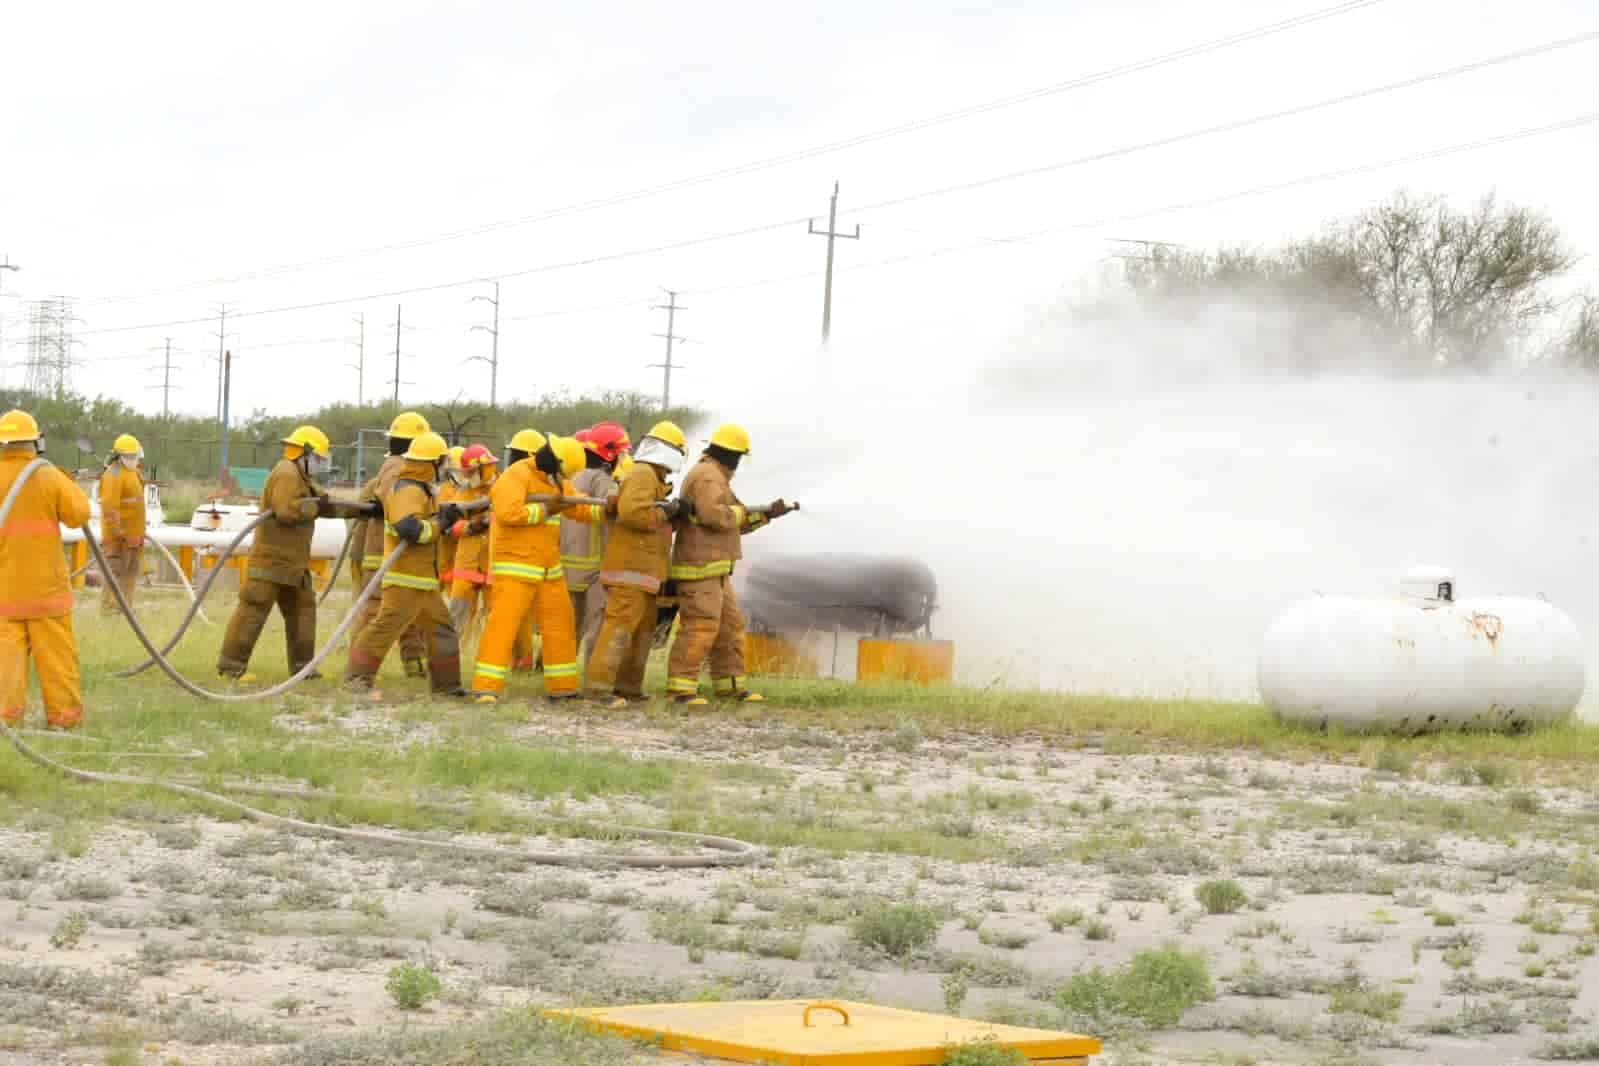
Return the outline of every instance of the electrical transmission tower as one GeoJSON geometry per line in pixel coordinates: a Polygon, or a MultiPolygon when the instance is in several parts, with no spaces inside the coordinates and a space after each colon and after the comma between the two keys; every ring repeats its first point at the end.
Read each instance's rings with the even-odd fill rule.
{"type": "Polygon", "coordinates": [[[497,280],[494,284],[494,294],[492,298],[482,295],[474,295],[468,302],[480,300],[492,303],[493,309],[493,327],[474,324],[469,328],[469,332],[480,330],[490,333],[492,338],[491,353],[489,357],[471,356],[466,361],[488,362],[491,372],[490,407],[496,406],[497,400],[498,356],[500,306],[500,284],[497,280]]]}
{"type": "Polygon", "coordinates": [[[30,339],[25,390],[35,396],[52,395],[58,399],[66,395],[71,386],[72,348],[78,342],[71,337],[72,323],[79,320],[73,313],[73,300],[67,297],[52,297],[31,302],[29,306],[30,339]]]}
{"type": "Polygon", "coordinates": [[[364,406],[364,311],[355,316],[354,321],[358,324],[357,351],[357,358],[355,363],[345,365],[357,370],[358,379],[357,384],[357,407],[364,406]]]}
{"type": "Polygon", "coordinates": [[[815,228],[815,219],[809,220],[808,232],[813,235],[824,235],[827,241],[822,328],[822,343],[826,346],[830,337],[834,259],[834,247],[836,238],[860,239],[860,227],[858,223],[853,234],[837,232],[836,221],[839,191],[839,184],[836,180],[830,202],[830,207],[827,230],[823,231],[815,228]]]}
{"type": "Polygon", "coordinates": [[[687,339],[674,334],[676,311],[687,309],[676,303],[678,291],[663,289],[669,299],[666,305],[654,305],[653,309],[666,310],[668,314],[667,330],[664,334],[658,333],[653,336],[664,338],[666,343],[664,362],[660,364],[649,364],[648,368],[663,368],[663,385],[661,410],[663,414],[670,408],[672,371],[676,365],[673,361],[673,347],[675,341],[683,341],[687,339]]]}
{"type": "Polygon", "coordinates": [[[388,382],[392,387],[392,402],[395,407],[399,406],[400,385],[405,384],[414,384],[409,382],[403,382],[401,378],[401,359],[402,305],[396,305],[396,320],[393,325],[395,332],[394,365],[393,378],[388,382]]]}

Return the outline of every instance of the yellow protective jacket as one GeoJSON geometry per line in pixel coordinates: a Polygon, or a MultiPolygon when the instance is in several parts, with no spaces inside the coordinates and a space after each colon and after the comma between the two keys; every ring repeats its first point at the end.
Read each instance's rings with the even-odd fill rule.
{"type": "MultiPolygon", "coordinates": [[[[89,499],[70,477],[54,466],[47,465],[35,471],[18,496],[4,526],[0,526],[0,619],[29,619],[61,616],[72,612],[73,602],[59,525],[82,529],[90,517],[89,499]]],[[[0,451],[0,500],[8,492],[23,468],[36,457],[30,447],[10,447],[0,451]]]]}
{"type": "Polygon", "coordinates": [[[560,533],[563,518],[580,523],[604,522],[604,508],[597,505],[578,505],[552,515],[543,503],[528,503],[527,498],[530,494],[573,495],[576,487],[570,482],[556,483],[537,469],[531,457],[512,464],[495,482],[490,493],[493,518],[491,530],[491,582],[509,578],[531,582],[563,580],[560,533]]]}
{"type": "Polygon", "coordinates": [[[656,467],[642,462],[637,464],[620,486],[617,515],[605,547],[600,578],[602,584],[635,586],[657,593],[667,575],[672,547],[672,526],[657,504],[669,495],[669,488],[656,467]]]}
{"type": "Polygon", "coordinates": [[[693,504],[693,519],[679,518],[669,576],[678,581],[725,577],[733,572],[734,564],[742,557],[741,536],[767,524],[765,515],[750,514],[731,489],[731,471],[707,454],[697,462],[684,479],[680,496],[693,504]]]}
{"type": "Polygon", "coordinates": [[[421,538],[415,543],[409,544],[384,577],[382,586],[430,590],[440,588],[437,544],[440,538],[436,518],[438,512],[437,487],[432,481],[435,471],[432,463],[402,461],[381,500],[384,508],[384,556],[403,542],[396,532],[397,525],[411,516],[419,519],[422,525],[421,538]]]}
{"type": "MultiPolygon", "coordinates": [[[[445,536],[440,539],[438,546],[438,564],[440,580],[446,584],[453,580],[458,548],[457,538],[445,536]]],[[[437,495],[437,500],[441,507],[446,502],[461,502],[465,489],[448,480],[440,485],[437,495]]]]}
{"type": "Polygon", "coordinates": [[[118,461],[112,464],[102,473],[99,484],[99,499],[101,515],[101,542],[108,546],[118,545],[129,540],[141,540],[145,537],[146,515],[143,482],[137,470],[129,470],[118,461]]]}
{"type": "MultiPolygon", "coordinates": [[[[383,524],[373,518],[356,524],[365,530],[361,535],[364,539],[357,541],[355,546],[361,550],[361,565],[364,570],[373,571],[380,565],[385,555],[385,532],[383,524]]],[[[358,498],[359,502],[367,504],[382,500],[405,463],[403,458],[391,455],[386,457],[378,472],[363,488],[358,498]]]]}
{"type": "Polygon", "coordinates": [[[299,586],[308,582],[308,571],[316,518],[325,495],[309,481],[298,463],[284,457],[274,466],[264,485],[260,505],[263,512],[270,509],[274,516],[255,529],[248,564],[248,577],[280,585],[299,586]]]}
{"type": "MultiPolygon", "coordinates": [[[[486,527],[483,531],[455,538],[454,559],[454,576],[481,586],[487,582],[490,561],[489,556],[489,533],[486,527]]],[[[490,496],[490,486],[469,486],[461,489],[456,503],[465,504],[490,496]]],[[[468,516],[465,520],[470,524],[474,518],[483,516],[468,516]]]]}
{"type": "MultiPolygon", "coordinates": [[[[587,590],[599,575],[608,537],[609,522],[599,521],[563,523],[561,527],[561,561],[568,587],[574,592],[587,590]]],[[[602,467],[590,467],[579,473],[572,481],[577,494],[603,500],[616,492],[616,482],[610,472],[602,467]]]]}

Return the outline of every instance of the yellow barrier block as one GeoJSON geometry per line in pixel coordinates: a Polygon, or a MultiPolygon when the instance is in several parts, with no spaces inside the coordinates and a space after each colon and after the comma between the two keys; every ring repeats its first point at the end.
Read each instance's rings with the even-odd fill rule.
{"type": "Polygon", "coordinates": [[[921,641],[862,638],[858,643],[857,666],[857,680],[908,681],[925,684],[953,680],[954,644],[949,641],[921,641]]]}
{"type": "Polygon", "coordinates": [[[773,675],[790,675],[812,677],[818,674],[818,665],[815,657],[791,641],[779,636],[757,633],[747,633],[745,650],[746,670],[750,674],[773,675]]]}
{"type": "Polygon", "coordinates": [[[593,1030],[653,1041],[665,1049],[699,1054],[736,1062],[772,1064],[776,1066],[938,1066],[953,1046],[989,1040],[1020,1052],[1029,1062],[1079,1066],[1101,1051],[1100,1040],[1077,1034],[1001,1025],[848,1001],[815,1001],[795,1000],[666,1004],[544,1011],[547,1016],[575,1019],[593,1030]]]}

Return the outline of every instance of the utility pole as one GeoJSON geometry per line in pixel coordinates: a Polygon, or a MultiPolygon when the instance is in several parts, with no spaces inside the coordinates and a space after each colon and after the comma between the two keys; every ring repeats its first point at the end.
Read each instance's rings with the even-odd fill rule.
{"type": "Polygon", "coordinates": [[[813,235],[824,235],[827,239],[826,263],[824,287],[824,301],[822,325],[822,342],[824,346],[829,342],[830,334],[834,259],[834,243],[837,238],[860,239],[860,227],[858,223],[853,234],[837,232],[836,221],[839,190],[839,183],[835,181],[830,203],[828,225],[826,231],[816,230],[813,218],[808,223],[808,232],[813,235]]]}
{"type": "Polygon", "coordinates": [[[170,393],[173,388],[170,377],[172,367],[171,354],[171,338],[165,338],[165,351],[162,369],[163,379],[161,384],[147,387],[163,390],[163,409],[162,416],[164,422],[170,415],[170,393]]]}
{"type": "Polygon", "coordinates": [[[663,368],[663,385],[661,409],[663,414],[670,408],[671,392],[671,375],[674,367],[673,358],[673,342],[687,339],[675,335],[675,314],[677,310],[687,309],[676,302],[679,291],[664,289],[669,299],[666,305],[654,305],[653,309],[668,311],[668,321],[667,330],[664,334],[658,333],[653,336],[665,338],[665,361],[661,364],[649,364],[648,368],[663,368]]]}
{"type": "Polygon", "coordinates": [[[359,328],[358,337],[358,354],[356,363],[346,365],[357,370],[358,378],[357,407],[364,406],[364,312],[358,314],[355,318],[359,328]]]}
{"type": "Polygon", "coordinates": [[[402,318],[402,306],[397,304],[396,310],[394,364],[394,376],[392,382],[392,402],[395,407],[399,407],[399,393],[401,382],[401,340],[402,318]]]}
{"type": "MultiPolygon", "coordinates": [[[[0,304],[0,373],[3,373],[4,361],[3,330],[4,307],[0,304]]],[[[0,261],[0,281],[4,276],[4,271],[19,272],[21,267],[15,264],[10,264],[8,254],[4,261],[0,261]]]]}
{"type": "Polygon", "coordinates": [[[468,361],[488,362],[491,369],[490,407],[496,406],[497,396],[498,347],[500,302],[500,284],[497,280],[494,284],[494,296],[490,298],[482,295],[475,295],[469,299],[469,303],[478,300],[489,302],[493,305],[493,326],[472,325],[468,331],[481,330],[490,333],[492,338],[491,355],[487,358],[480,356],[469,357],[468,361]]]}
{"type": "Polygon", "coordinates": [[[216,417],[219,425],[223,420],[224,356],[226,329],[227,305],[222,304],[219,312],[218,351],[216,358],[218,362],[217,396],[216,405],[216,417]]]}
{"type": "Polygon", "coordinates": [[[223,387],[220,460],[221,475],[225,477],[229,468],[228,455],[229,408],[231,387],[231,352],[226,350],[223,354],[223,387]]]}

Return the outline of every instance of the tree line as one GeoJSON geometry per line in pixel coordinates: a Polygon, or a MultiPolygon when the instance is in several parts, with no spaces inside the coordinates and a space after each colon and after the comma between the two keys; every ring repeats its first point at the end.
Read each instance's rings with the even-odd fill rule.
{"type": "Polygon", "coordinates": [[[1579,259],[1555,224],[1540,211],[1501,202],[1492,194],[1463,209],[1444,199],[1401,191],[1357,214],[1328,223],[1319,232],[1272,247],[1224,246],[1207,251],[1154,244],[1147,255],[1128,258],[1124,277],[1131,301],[1100,299],[1073,308],[1080,316],[1103,317],[1156,310],[1179,319],[1225,304],[1279,317],[1271,346],[1255,356],[1287,370],[1325,368],[1331,363],[1377,360],[1393,370],[1421,371],[1439,368],[1478,369],[1538,362],[1599,369],[1599,298],[1560,289],[1579,259]]]}
{"type": "MultiPolygon", "coordinates": [[[[555,392],[528,403],[487,404],[463,399],[398,407],[388,404],[330,404],[313,411],[284,415],[257,409],[236,420],[229,432],[229,468],[270,467],[281,454],[280,440],[299,424],[311,423],[325,431],[333,443],[335,479],[353,479],[359,447],[364,474],[370,476],[385,449],[383,432],[399,410],[417,410],[452,444],[485,443],[498,453],[512,434],[525,427],[566,435],[605,419],[621,422],[636,440],[663,416],[687,426],[699,418],[699,411],[678,405],[663,415],[656,401],[631,391],[604,391],[575,396],[555,392]]],[[[145,448],[147,471],[158,480],[212,480],[220,475],[220,428],[214,416],[144,414],[115,397],[37,396],[14,390],[0,390],[0,410],[20,407],[34,413],[45,436],[49,457],[69,469],[95,466],[105,458],[116,436],[131,432],[145,448]]]]}

